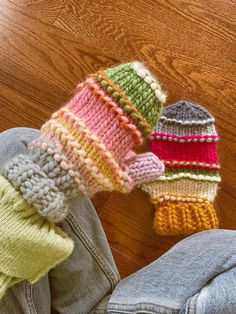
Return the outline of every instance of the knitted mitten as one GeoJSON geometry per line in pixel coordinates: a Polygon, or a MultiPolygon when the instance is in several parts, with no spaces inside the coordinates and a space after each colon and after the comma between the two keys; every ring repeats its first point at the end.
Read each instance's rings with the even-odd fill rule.
{"type": "Polygon", "coordinates": [[[159,156],[165,165],[165,172],[156,180],[152,182],[143,184],[142,188],[151,195],[151,201],[155,204],[156,210],[154,221],[154,228],[157,233],[164,235],[173,235],[190,234],[202,230],[214,228],[218,228],[218,221],[215,210],[213,207],[213,201],[216,195],[218,182],[220,182],[219,169],[219,164],[217,156],[216,143],[218,139],[214,124],[214,119],[210,113],[202,106],[193,104],[186,101],[180,101],[175,104],[167,107],[163,111],[159,122],[154,129],[151,138],[151,151],[159,156]]]}
{"type": "Polygon", "coordinates": [[[122,192],[129,192],[137,183],[156,178],[162,173],[163,167],[156,156],[149,153],[133,158],[127,158],[132,148],[142,143],[144,138],[148,135],[158,119],[162,104],[165,100],[165,96],[157,82],[146,68],[139,61],[116,66],[92,75],[77,86],[77,93],[67,104],[52,115],[51,119],[42,126],[40,137],[30,144],[31,156],[19,155],[8,163],[4,170],[4,174],[17,190],[21,191],[25,200],[34,205],[41,215],[53,222],[58,222],[64,219],[68,211],[65,201],[69,198],[73,198],[79,195],[90,197],[97,192],[104,190],[110,191],[115,190],[122,192]]]}

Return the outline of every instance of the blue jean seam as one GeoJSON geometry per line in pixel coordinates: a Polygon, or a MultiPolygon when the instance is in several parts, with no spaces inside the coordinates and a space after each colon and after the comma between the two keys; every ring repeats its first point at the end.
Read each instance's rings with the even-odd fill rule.
{"type": "Polygon", "coordinates": [[[72,228],[83,243],[84,245],[95,259],[107,277],[110,283],[111,283],[111,287],[112,291],[113,291],[119,281],[119,277],[115,275],[113,271],[110,268],[102,256],[95,247],[90,240],[72,213],[69,213],[69,214],[66,219],[68,223],[72,228]]]}
{"type": "Polygon", "coordinates": [[[172,311],[172,314],[177,314],[179,313],[179,309],[173,309],[173,308],[160,305],[152,303],[146,302],[145,303],[129,304],[121,303],[123,304],[116,303],[112,302],[114,303],[109,303],[108,308],[108,314],[111,310],[112,313],[116,313],[117,310],[117,314],[120,313],[134,313],[133,311],[141,310],[144,311],[149,311],[147,312],[145,313],[156,314],[164,314],[167,313],[163,311],[170,310],[172,311]],[[151,309],[152,312],[150,312],[151,309]],[[122,312],[125,311],[127,312],[122,312]]]}
{"type": "Polygon", "coordinates": [[[198,293],[189,299],[188,300],[185,307],[185,312],[183,313],[188,314],[195,314],[197,309],[197,302],[199,295],[199,293],[198,293]]]}

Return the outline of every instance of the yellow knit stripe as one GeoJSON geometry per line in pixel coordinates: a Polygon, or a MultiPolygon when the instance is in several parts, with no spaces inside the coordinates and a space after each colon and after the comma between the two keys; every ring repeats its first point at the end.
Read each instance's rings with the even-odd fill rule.
{"type": "Polygon", "coordinates": [[[60,122],[64,126],[65,126],[77,142],[80,143],[81,147],[95,163],[96,165],[107,178],[111,179],[116,189],[123,191],[124,179],[123,170],[113,157],[113,155],[107,150],[106,146],[102,143],[100,139],[88,129],[83,121],[66,107],[60,108],[60,110],[53,114],[53,118],[60,122]]]}
{"type": "Polygon", "coordinates": [[[103,173],[95,166],[94,161],[88,158],[87,154],[81,147],[80,143],[76,143],[70,132],[60,123],[56,120],[50,119],[45,125],[44,123],[43,132],[48,132],[49,130],[48,138],[54,142],[60,145],[60,149],[65,153],[69,161],[73,164],[77,164],[78,168],[77,170],[81,172],[81,176],[84,176],[84,180],[90,185],[93,186],[94,183],[98,188],[100,184],[100,186],[107,190],[112,190],[114,186],[110,179],[105,177],[103,173]]]}
{"type": "Polygon", "coordinates": [[[66,127],[71,134],[74,138],[75,140],[81,144],[81,149],[82,149],[87,152],[87,157],[91,158],[94,162],[97,167],[99,167],[100,171],[114,182],[116,179],[111,169],[108,165],[105,159],[100,155],[98,150],[94,147],[92,142],[84,136],[79,133],[78,132],[76,128],[71,124],[66,121],[62,118],[58,118],[57,121],[61,123],[64,127],[66,127]]]}

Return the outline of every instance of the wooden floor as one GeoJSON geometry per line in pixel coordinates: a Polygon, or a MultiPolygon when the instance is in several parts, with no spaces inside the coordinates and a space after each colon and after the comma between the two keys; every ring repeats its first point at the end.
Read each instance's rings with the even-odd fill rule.
{"type": "MultiPolygon", "coordinates": [[[[44,121],[70,97],[77,82],[83,80],[87,74],[116,63],[133,60],[143,60],[157,76],[168,94],[168,105],[180,99],[187,99],[204,105],[215,115],[218,129],[221,138],[219,149],[222,168],[221,174],[223,179],[216,202],[220,216],[222,228],[236,229],[236,116],[235,93],[235,60],[236,2],[232,0],[215,0],[211,1],[199,0],[96,0],[0,0],[0,131],[17,126],[39,127],[44,121]]],[[[122,276],[129,274],[154,260],[177,242],[179,238],[158,237],[152,230],[153,208],[144,192],[136,190],[129,195],[111,194],[106,193],[95,196],[94,203],[100,216],[111,246],[117,264],[122,276]]]]}

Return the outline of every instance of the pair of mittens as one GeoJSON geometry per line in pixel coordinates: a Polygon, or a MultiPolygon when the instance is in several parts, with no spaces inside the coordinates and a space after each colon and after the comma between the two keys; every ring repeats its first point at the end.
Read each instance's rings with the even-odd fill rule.
{"type": "Polygon", "coordinates": [[[161,235],[188,235],[199,231],[218,227],[218,219],[213,204],[214,199],[217,193],[217,188],[220,181],[219,169],[220,167],[217,155],[217,146],[218,136],[214,124],[215,121],[212,115],[202,106],[185,101],[180,101],[175,104],[166,107],[163,111],[159,121],[153,130],[151,137],[151,151],[160,158],[165,165],[165,171],[158,179],[143,184],[141,188],[151,195],[151,201],[155,206],[154,228],[157,233],[161,235]]]}

